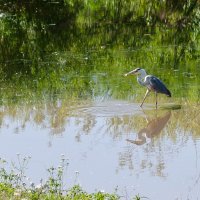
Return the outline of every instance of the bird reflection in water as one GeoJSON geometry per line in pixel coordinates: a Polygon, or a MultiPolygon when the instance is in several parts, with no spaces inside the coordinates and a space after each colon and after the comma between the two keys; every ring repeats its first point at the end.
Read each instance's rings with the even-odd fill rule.
{"type": "MultiPolygon", "coordinates": [[[[138,133],[138,138],[137,140],[133,140],[127,139],[128,142],[138,145],[142,145],[146,143],[147,142],[147,138],[151,138],[150,139],[160,134],[160,133],[165,126],[169,120],[171,115],[171,111],[168,112],[164,115],[160,117],[156,117],[155,119],[149,121],[147,117],[146,117],[147,123],[146,127],[141,129],[138,133]]],[[[146,114],[144,115],[146,116],[146,114]]]]}

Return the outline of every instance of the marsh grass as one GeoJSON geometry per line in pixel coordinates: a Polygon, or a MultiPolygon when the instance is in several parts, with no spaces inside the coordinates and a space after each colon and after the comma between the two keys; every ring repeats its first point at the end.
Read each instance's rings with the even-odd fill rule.
{"type": "MultiPolygon", "coordinates": [[[[65,158],[63,154],[61,157],[60,164],[58,167],[51,167],[47,169],[49,175],[46,181],[41,180],[39,184],[32,183],[25,173],[27,168],[30,157],[23,157],[19,154],[17,154],[17,163],[12,162],[9,164],[5,159],[0,158],[1,169],[0,167],[0,199],[8,200],[12,199],[13,200],[37,200],[41,199],[50,200],[80,200],[78,199],[85,200],[117,200],[122,198],[116,194],[110,194],[99,191],[94,193],[90,194],[84,191],[79,185],[74,185],[71,189],[66,189],[67,186],[65,185],[64,180],[65,172],[69,164],[68,159],[65,158]]],[[[139,200],[141,198],[137,195],[134,199],[139,200]]]]}

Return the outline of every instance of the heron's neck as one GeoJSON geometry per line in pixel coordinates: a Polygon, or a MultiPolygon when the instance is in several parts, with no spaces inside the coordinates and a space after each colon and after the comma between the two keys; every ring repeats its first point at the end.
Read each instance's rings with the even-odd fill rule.
{"type": "Polygon", "coordinates": [[[139,84],[145,86],[145,78],[147,74],[145,73],[146,72],[142,73],[137,76],[137,80],[139,84]]]}

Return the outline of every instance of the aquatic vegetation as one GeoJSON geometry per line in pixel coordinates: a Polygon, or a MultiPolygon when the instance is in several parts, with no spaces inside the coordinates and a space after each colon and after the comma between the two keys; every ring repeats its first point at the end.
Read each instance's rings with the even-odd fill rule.
{"type": "MultiPolygon", "coordinates": [[[[18,1],[2,1],[1,12],[3,13],[0,19],[1,46],[0,51],[0,80],[11,80],[15,81],[19,78],[19,82],[27,78],[30,79],[34,88],[38,88],[51,87],[51,89],[59,89],[64,88],[64,85],[77,87],[76,84],[83,87],[94,87],[93,78],[85,76],[99,72],[105,72],[110,76],[113,71],[118,74],[122,74],[133,66],[137,67],[138,65],[154,72],[164,77],[167,75],[166,81],[170,82],[177,83],[176,79],[171,78],[174,74],[178,76],[179,80],[183,82],[185,78],[198,80],[195,74],[198,71],[196,67],[199,56],[199,23],[200,19],[199,4],[198,0],[188,1],[150,1],[148,2],[140,0],[132,1],[110,0],[112,1],[102,0],[97,2],[93,1],[82,1],[76,0],[55,2],[49,1],[33,1],[29,3],[23,1],[19,3],[18,1]],[[165,74],[159,73],[161,68],[165,74]]],[[[115,80],[115,75],[112,79],[112,85],[115,80]]]]}
{"type": "Polygon", "coordinates": [[[156,75],[168,85],[173,97],[177,99],[186,98],[189,102],[196,103],[199,98],[199,91],[198,86],[200,82],[198,64],[199,66],[199,21],[199,1],[151,1],[147,3],[141,0],[131,1],[113,1],[102,0],[97,2],[93,1],[86,1],[72,0],[59,2],[47,1],[30,1],[31,7],[28,2],[8,1],[2,1],[0,23],[1,42],[0,55],[0,62],[1,102],[5,105],[9,102],[18,102],[25,97],[26,101],[56,97],[75,99],[90,99],[94,100],[98,98],[130,99],[139,100],[138,95],[142,95],[143,91],[136,86],[134,80],[125,80],[120,76],[127,71],[137,67],[144,67],[148,73],[156,75]],[[133,84],[138,93],[132,93],[133,84]]]}

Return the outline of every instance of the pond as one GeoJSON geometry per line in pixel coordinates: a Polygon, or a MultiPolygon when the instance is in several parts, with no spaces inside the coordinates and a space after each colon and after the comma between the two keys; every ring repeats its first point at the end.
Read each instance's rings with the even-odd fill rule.
{"type": "MultiPolygon", "coordinates": [[[[47,169],[52,166],[58,167],[63,154],[67,160],[69,164],[66,170],[65,181],[66,186],[70,187],[75,184],[79,184],[90,193],[99,190],[107,192],[116,192],[125,198],[129,198],[134,195],[140,194],[151,199],[185,199],[185,197],[192,199],[198,198],[199,194],[200,175],[199,171],[200,163],[199,115],[200,107],[197,105],[182,105],[181,109],[176,109],[176,98],[172,99],[159,95],[159,109],[155,111],[155,106],[153,102],[155,99],[153,94],[145,104],[143,109],[139,108],[139,103],[133,99],[117,99],[112,97],[108,92],[104,95],[97,93],[94,99],[75,99],[66,95],[66,98],[55,94],[45,99],[30,100],[22,96],[24,92],[20,92],[18,101],[6,102],[1,107],[1,116],[0,147],[1,157],[9,161],[13,161],[17,163],[17,152],[22,156],[31,156],[26,173],[34,183],[39,183],[41,178],[47,178],[47,169]]],[[[120,76],[118,81],[124,82],[124,77],[120,76]]],[[[130,93],[138,93],[137,89],[134,91],[130,90],[130,93]]]]}
{"type": "Polygon", "coordinates": [[[72,27],[61,32],[49,29],[53,23],[41,30],[36,29],[38,20],[32,24],[20,23],[10,20],[1,20],[1,24],[13,31],[4,32],[1,41],[1,67],[0,132],[0,157],[8,161],[18,163],[18,157],[31,156],[25,173],[36,185],[41,179],[45,180],[48,176],[47,169],[53,166],[57,167],[64,156],[68,161],[64,179],[64,185],[69,188],[76,184],[80,184],[84,190],[91,192],[98,191],[115,192],[125,199],[130,199],[137,194],[150,199],[198,199],[200,195],[200,135],[199,131],[200,111],[199,101],[200,93],[199,87],[200,79],[198,75],[200,71],[199,46],[199,35],[194,31],[175,30],[154,26],[150,28],[136,27],[129,24],[121,26],[114,24],[72,27]],[[144,103],[143,109],[139,107],[146,90],[138,84],[135,77],[124,77],[123,74],[137,67],[145,68],[149,74],[157,75],[167,86],[173,95],[171,99],[162,94],[158,94],[158,110],[155,109],[155,97],[152,92],[144,103]]]}

